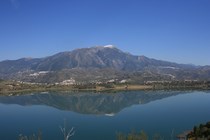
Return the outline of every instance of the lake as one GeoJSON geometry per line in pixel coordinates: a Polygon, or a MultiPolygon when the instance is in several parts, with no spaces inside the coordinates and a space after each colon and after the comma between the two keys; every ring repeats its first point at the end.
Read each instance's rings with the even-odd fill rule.
{"type": "Polygon", "coordinates": [[[0,140],[14,140],[18,139],[19,134],[30,135],[39,131],[41,131],[43,140],[61,140],[63,139],[61,131],[59,127],[64,125],[65,122],[67,130],[74,126],[75,130],[75,134],[70,140],[82,140],[86,139],[91,140],[115,140],[117,132],[127,133],[133,130],[139,132],[143,130],[146,132],[150,139],[154,134],[158,133],[166,139],[171,139],[171,135],[174,140],[176,135],[186,130],[193,128],[193,126],[210,121],[210,91],[124,91],[126,92],[110,93],[82,93],[78,92],[64,93],[35,93],[27,95],[13,96],[0,96],[0,140]]]}

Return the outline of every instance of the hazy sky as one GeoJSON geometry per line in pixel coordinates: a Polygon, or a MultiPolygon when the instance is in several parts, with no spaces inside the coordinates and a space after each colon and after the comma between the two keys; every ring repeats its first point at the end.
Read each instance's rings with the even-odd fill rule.
{"type": "Polygon", "coordinates": [[[171,61],[181,63],[188,63],[200,65],[210,65],[210,0],[0,0],[0,60],[11,59],[15,59],[23,57],[41,57],[51,55],[61,51],[69,51],[78,48],[89,47],[99,45],[113,44],[123,51],[138,55],[144,55],[152,58],[171,61]]]}

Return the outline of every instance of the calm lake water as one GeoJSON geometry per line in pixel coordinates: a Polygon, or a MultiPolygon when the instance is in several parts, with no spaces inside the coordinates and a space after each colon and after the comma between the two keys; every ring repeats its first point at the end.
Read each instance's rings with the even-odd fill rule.
{"type": "Polygon", "coordinates": [[[119,132],[127,133],[132,130],[139,131],[144,130],[149,135],[150,139],[156,133],[158,133],[166,139],[171,139],[171,133],[174,137],[178,134],[193,127],[193,126],[210,121],[210,91],[139,91],[128,91],[130,92],[106,93],[35,93],[30,95],[16,96],[12,96],[8,97],[4,96],[0,96],[0,140],[17,140],[19,134],[30,135],[41,130],[43,140],[62,140],[63,138],[59,126],[62,126],[65,119],[67,128],[74,127],[76,131],[75,135],[70,140],[112,140],[116,139],[116,133],[119,132]]]}

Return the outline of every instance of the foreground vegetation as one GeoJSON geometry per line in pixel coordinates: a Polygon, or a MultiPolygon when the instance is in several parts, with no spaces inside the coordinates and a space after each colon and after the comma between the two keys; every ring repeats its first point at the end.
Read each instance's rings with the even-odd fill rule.
{"type": "MultiPolygon", "coordinates": [[[[75,132],[75,130],[73,126],[71,129],[67,129],[66,126],[66,122],[64,119],[64,125],[62,126],[60,126],[60,130],[61,130],[63,136],[63,140],[70,140],[70,138],[74,136],[75,132]]],[[[19,134],[18,140],[42,140],[42,133],[40,130],[37,134],[33,134],[29,136],[23,135],[24,134],[19,134]]]]}
{"type": "MultiPolygon", "coordinates": [[[[210,122],[205,123],[207,124],[201,124],[198,126],[194,126],[193,130],[183,134],[178,135],[176,138],[180,140],[210,140],[210,122]]],[[[152,137],[148,138],[150,137],[143,131],[137,132],[133,130],[133,131],[130,132],[126,134],[127,133],[118,132],[116,135],[116,140],[165,140],[165,138],[159,134],[155,133],[152,137]]],[[[64,121],[64,126],[60,128],[63,135],[64,140],[69,140],[73,135],[74,137],[75,132],[74,128],[69,129],[71,130],[66,130],[65,122],[64,121]]],[[[20,134],[18,140],[42,140],[42,134],[40,130],[37,134],[38,135],[34,134],[30,136],[27,136],[20,134]]],[[[174,137],[173,132],[172,130],[171,136],[171,140],[175,139],[175,135],[174,137]]]]}
{"type": "Polygon", "coordinates": [[[148,139],[153,140],[164,140],[164,136],[163,138],[162,136],[158,134],[155,134],[151,137],[153,138],[149,138],[147,134],[145,134],[147,133],[143,131],[137,132],[133,131],[127,134],[121,133],[117,133],[117,138],[115,139],[120,140],[150,140],[148,139]]]}
{"type": "Polygon", "coordinates": [[[103,83],[97,84],[93,83],[83,84],[63,85],[53,84],[30,83],[21,82],[13,81],[6,81],[0,80],[0,95],[13,95],[23,93],[37,92],[56,91],[89,91],[107,91],[114,90],[112,91],[127,90],[177,90],[187,90],[192,89],[197,90],[209,90],[210,88],[210,81],[155,81],[145,82],[144,84],[126,83],[121,84],[117,83],[103,83]]]}
{"type": "Polygon", "coordinates": [[[205,123],[207,124],[201,124],[198,126],[194,126],[193,131],[188,134],[187,136],[187,140],[210,140],[210,122],[205,123]]]}
{"type": "MultiPolygon", "coordinates": [[[[207,124],[201,124],[198,126],[194,126],[193,130],[186,132],[177,136],[176,137],[179,140],[210,140],[210,122],[205,123],[207,124]]],[[[154,134],[150,139],[147,134],[143,131],[137,132],[133,131],[127,134],[123,133],[117,133],[117,140],[165,140],[163,139],[165,138],[158,134],[154,134]]],[[[171,137],[172,140],[175,139],[175,138],[172,132],[171,137]]]]}

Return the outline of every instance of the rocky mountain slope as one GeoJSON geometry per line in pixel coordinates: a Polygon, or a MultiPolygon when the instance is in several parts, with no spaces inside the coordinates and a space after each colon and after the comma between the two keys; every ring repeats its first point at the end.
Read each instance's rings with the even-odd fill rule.
{"type": "Polygon", "coordinates": [[[210,66],[205,66],[205,67],[189,65],[180,64],[164,61],[152,59],[144,56],[136,56],[122,51],[117,48],[112,46],[106,47],[101,46],[86,48],[77,49],[72,51],[66,52],[62,52],[49,57],[32,59],[33,58],[24,58],[17,60],[8,60],[0,62],[0,79],[8,79],[24,81],[30,82],[49,83],[61,82],[69,79],[73,79],[79,82],[92,82],[105,81],[113,79],[123,80],[124,79],[137,82],[141,82],[155,80],[210,80],[210,66]]]}

